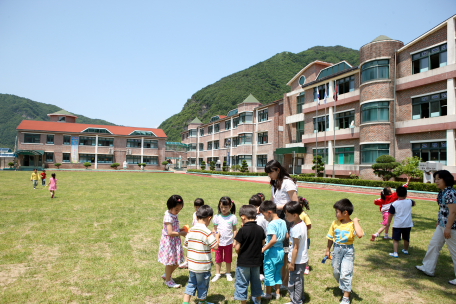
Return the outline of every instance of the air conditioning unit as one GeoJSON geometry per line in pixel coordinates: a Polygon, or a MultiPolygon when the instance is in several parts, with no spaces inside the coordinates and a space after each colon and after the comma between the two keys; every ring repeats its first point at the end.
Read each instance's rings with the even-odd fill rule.
{"type": "Polygon", "coordinates": [[[114,154],[114,149],[113,148],[109,148],[108,153],[109,154],[111,155],[114,154]]]}
{"type": "Polygon", "coordinates": [[[132,154],[132,150],[131,149],[127,149],[126,151],[126,155],[131,155],[132,154]]]}

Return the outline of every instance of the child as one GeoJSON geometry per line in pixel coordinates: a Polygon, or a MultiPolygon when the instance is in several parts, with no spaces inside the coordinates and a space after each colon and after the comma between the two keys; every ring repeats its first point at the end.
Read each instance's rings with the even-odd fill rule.
{"type": "Polygon", "coordinates": [[[257,193],[256,195],[260,197],[262,202],[264,202],[265,198],[265,195],[262,193],[257,193]]]}
{"type": "Polygon", "coordinates": [[[40,175],[42,182],[42,183],[43,188],[46,184],[45,180],[46,178],[46,172],[44,169],[40,175]]]}
{"type": "Polygon", "coordinates": [[[56,174],[54,173],[52,173],[51,178],[49,180],[49,185],[48,185],[50,193],[51,193],[51,199],[54,198],[55,193],[57,186],[56,174]]]}
{"type": "Polygon", "coordinates": [[[289,261],[288,271],[289,269],[289,277],[288,288],[290,299],[292,304],[301,304],[305,301],[304,288],[304,274],[308,260],[307,241],[307,227],[306,223],[302,221],[300,217],[303,212],[303,209],[299,202],[292,201],[287,203],[284,207],[286,214],[286,220],[293,223],[293,225],[290,230],[290,244],[288,257],[289,261]]]}
{"type": "MultiPolygon", "coordinates": [[[[379,206],[380,210],[382,213],[382,217],[383,219],[381,225],[383,226],[376,232],[378,233],[373,234],[370,240],[374,242],[376,237],[378,237],[385,229],[385,234],[384,239],[391,239],[388,235],[389,228],[388,221],[388,211],[392,203],[398,199],[397,193],[393,193],[391,187],[385,187],[381,193],[381,198],[374,201],[374,204],[379,206]]],[[[407,177],[407,183],[402,186],[407,187],[410,179],[411,178],[407,177]]]]}
{"type": "MultiPolygon", "coordinates": [[[[198,222],[196,214],[199,207],[203,206],[204,204],[204,200],[201,198],[197,198],[194,202],[194,206],[195,212],[193,213],[192,222],[192,227],[196,225],[198,222]]],[[[180,264],[179,267],[181,269],[187,269],[188,267],[188,263],[186,255],[184,263],[180,264]]],[[[212,219],[212,216],[211,217],[212,219]]]]}
{"type": "MultiPolygon", "coordinates": [[[[307,250],[309,250],[310,244],[309,230],[311,229],[311,221],[309,217],[304,210],[302,212],[299,217],[305,224],[307,228],[307,242],[306,240],[307,246],[307,250]]],[[[298,201],[303,209],[310,210],[309,203],[306,199],[300,196],[298,196],[298,201]]],[[[308,275],[310,270],[309,267],[309,260],[306,265],[306,268],[304,274],[308,275]]]]}
{"type": "Polygon", "coordinates": [[[161,276],[165,281],[165,285],[171,288],[178,288],[182,286],[175,283],[171,276],[174,271],[178,266],[178,265],[184,261],[184,255],[180,236],[185,236],[186,232],[179,228],[178,214],[184,205],[182,197],[178,195],[172,195],[167,202],[167,206],[168,210],[166,211],[164,216],[162,234],[159,247],[158,260],[161,264],[165,265],[165,273],[161,276]]]}
{"type": "Polygon", "coordinates": [[[36,189],[37,184],[38,186],[38,181],[39,177],[37,173],[37,169],[34,169],[34,170],[31,175],[31,180],[33,183],[33,188],[36,189]]]}
{"type": "MultiPolygon", "coordinates": [[[[249,205],[253,205],[256,209],[256,224],[262,228],[266,236],[268,223],[264,217],[259,210],[262,201],[261,197],[257,194],[252,196],[249,201],[249,205]]],[[[263,265],[264,255],[262,252],[262,256],[260,270],[260,280],[264,282],[264,274],[263,265]]]]}
{"type": "Polygon", "coordinates": [[[216,274],[212,280],[213,283],[221,277],[220,273],[222,262],[226,262],[226,275],[227,281],[232,281],[233,279],[231,275],[231,268],[233,245],[233,235],[236,236],[236,231],[237,219],[235,215],[236,208],[234,202],[229,197],[225,196],[220,199],[218,206],[218,210],[219,214],[214,217],[213,222],[214,226],[213,230],[214,234],[220,233],[219,247],[216,252],[215,263],[216,261],[216,274]]]}
{"type": "Polygon", "coordinates": [[[249,281],[251,286],[251,295],[253,303],[256,304],[261,303],[261,298],[262,290],[260,276],[260,270],[262,262],[260,253],[265,241],[266,235],[262,228],[255,223],[257,212],[255,206],[249,205],[243,205],[239,211],[239,215],[242,221],[243,225],[239,230],[235,238],[236,243],[235,246],[236,253],[238,254],[237,265],[235,275],[235,287],[234,300],[240,300],[242,304],[246,304],[249,281]]]}
{"type": "Polygon", "coordinates": [[[355,234],[360,239],[363,235],[363,231],[359,224],[359,219],[355,218],[351,221],[350,216],[354,209],[352,203],[347,199],[343,199],[336,202],[333,207],[336,212],[336,216],[337,220],[333,221],[327,235],[328,241],[325,256],[330,257],[330,250],[334,241],[333,255],[332,260],[333,274],[336,280],[339,284],[339,288],[344,292],[344,295],[341,304],[346,304],[350,303],[349,296],[351,291],[351,287],[353,274],[353,265],[355,254],[353,243],[355,234]]]}
{"type": "Polygon", "coordinates": [[[266,245],[261,249],[264,254],[264,274],[265,276],[264,283],[266,287],[266,292],[261,297],[265,299],[272,299],[271,290],[273,285],[275,287],[275,298],[280,299],[280,287],[282,283],[281,274],[281,269],[284,263],[284,257],[283,242],[286,237],[288,238],[287,228],[285,221],[279,218],[277,214],[277,207],[274,202],[266,200],[260,205],[260,211],[269,223],[267,228],[266,245]]]}
{"type": "Polygon", "coordinates": [[[218,248],[218,233],[215,237],[207,227],[210,223],[213,216],[213,209],[207,205],[203,205],[196,211],[197,222],[189,231],[185,239],[185,246],[189,249],[187,250],[189,274],[189,281],[186,287],[183,302],[183,304],[188,304],[192,295],[193,297],[197,291],[198,294],[199,304],[213,304],[206,301],[207,294],[211,275],[211,248],[216,249],[218,248]]]}
{"type": "Polygon", "coordinates": [[[393,232],[393,246],[394,252],[388,255],[398,259],[398,254],[397,254],[399,242],[401,239],[401,234],[404,241],[404,249],[401,251],[405,254],[408,255],[409,240],[410,236],[411,228],[413,224],[411,212],[411,207],[415,206],[415,202],[406,198],[407,196],[407,190],[405,186],[400,186],[396,189],[396,193],[399,199],[392,203],[389,209],[388,226],[389,226],[394,215],[393,232]]]}

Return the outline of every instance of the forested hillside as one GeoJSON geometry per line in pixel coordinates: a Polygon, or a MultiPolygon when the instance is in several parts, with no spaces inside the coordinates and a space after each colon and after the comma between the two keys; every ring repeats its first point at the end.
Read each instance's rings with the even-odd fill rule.
{"type": "MultiPolygon", "coordinates": [[[[53,113],[62,109],[54,105],[39,102],[9,94],[0,94],[0,147],[14,148],[14,141],[17,133],[16,128],[23,119],[30,120],[48,121],[50,120],[47,114],[53,113]]],[[[84,123],[106,125],[115,125],[111,123],[100,119],[92,119],[79,114],[75,114],[78,118],[76,123],[84,123]]]]}
{"type": "Polygon", "coordinates": [[[289,92],[289,88],[286,84],[291,78],[310,62],[318,60],[335,63],[345,60],[353,65],[359,65],[359,51],[340,46],[328,47],[316,46],[300,53],[283,52],[244,70],[225,77],[214,83],[200,90],[188,99],[181,112],[174,115],[162,122],[159,127],[167,134],[169,141],[180,141],[180,134],[186,127],[188,123],[197,117],[204,123],[208,122],[213,115],[226,115],[229,110],[233,109],[251,93],[263,104],[267,104],[275,100],[282,98],[284,93],[289,92]]]}

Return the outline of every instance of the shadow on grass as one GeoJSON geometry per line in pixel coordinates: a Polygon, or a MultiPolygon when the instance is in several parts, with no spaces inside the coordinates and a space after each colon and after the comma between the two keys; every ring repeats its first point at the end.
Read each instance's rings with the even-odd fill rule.
{"type": "Polygon", "coordinates": [[[218,303],[222,304],[223,303],[227,303],[227,301],[225,301],[225,296],[224,296],[220,294],[212,294],[207,296],[207,301],[213,303],[218,303]]]}
{"type": "MultiPolygon", "coordinates": [[[[334,296],[337,297],[339,297],[341,301],[343,297],[343,293],[341,289],[337,286],[338,287],[327,287],[325,288],[325,292],[332,290],[334,296]]],[[[352,290],[350,294],[350,298],[351,300],[362,301],[363,299],[357,293],[352,290]]]]}

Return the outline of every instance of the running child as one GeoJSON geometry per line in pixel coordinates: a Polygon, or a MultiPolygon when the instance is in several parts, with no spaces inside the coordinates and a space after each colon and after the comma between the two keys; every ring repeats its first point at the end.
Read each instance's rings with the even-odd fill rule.
{"type": "MultiPolygon", "coordinates": [[[[251,197],[249,201],[249,205],[253,205],[256,209],[256,224],[262,228],[266,236],[267,231],[268,221],[264,218],[263,214],[259,211],[260,205],[262,204],[262,200],[260,196],[257,194],[251,197]]],[[[264,255],[262,252],[262,256],[260,270],[260,280],[264,282],[264,272],[263,265],[264,255]]]]}
{"type": "Polygon", "coordinates": [[[350,303],[349,297],[351,292],[353,273],[353,267],[355,256],[353,244],[356,235],[360,239],[363,235],[363,231],[359,224],[359,219],[355,218],[351,221],[350,216],[354,209],[352,203],[347,199],[341,199],[334,204],[335,214],[337,219],[333,222],[327,234],[328,242],[325,254],[329,259],[331,246],[334,244],[332,258],[332,265],[334,277],[339,284],[339,288],[343,291],[344,295],[340,304],[346,304],[350,303]]]}
{"type": "Polygon", "coordinates": [[[236,209],[234,202],[229,197],[225,196],[220,199],[218,206],[218,214],[214,217],[213,222],[214,226],[213,229],[214,234],[220,233],[219,247],[216,251],[215,257],[216,267],[216,275],[213,277],[212,282],[217,281],[221,276],[220,272],[223,261],[226,263],[226,275],[227,281],[232,281],[233,279],[231,275],[231,269],[233,246],[233,236],[236,237],[236,231],[237,219],[235,215],[236,209]]]}
{"type": "MultiPolygon", "coordinates": [[[[300,196],[298,196],[298,202],[299,202],[301,206],[303,211],[302,212],[299,216],[300,218],[305,224],[307,228],[307,238],[306,242],[307,246],[307,250],[309,250],[310,244],[310,240],[309,231],[311,228],[311,221],[309,217],[303,209],[310,210],[309,203],[306,199],[300,196]]],[[[304,272],[305,275],[308,275],[310,270],[309,267],[309,260],[306,265],[306,268],[304,272]]]]}
{"type": "MultiPolygon", "coordinates": [[[[197,198],[194,202],[194,206],[195,212],[193,213],[192,220],[192,227],[196,225],[198,222],[196,214],[199,208],[200,207],[204,205],[204,200],[201,198],[197,198]]],[[[180,269],[187,269],[188,267],[187,255],[186,257],[185,255],[185,261],[181,264],[179,266],[180,269]]],[[[212,219],[212,216],[211,217],[212,219]]]]}
{"type": "Polygon", "coordinates": [[[51,177],[49,180],[49,185],[48,185],[50,193],[51,193],[51,198],[54,198],[56,189],[57,189],[57,183],[56,174],[52,172],[51,177]]]}
{"type": "Polygon", "coordinates": [[[44,170],[40,173],[40,176],[42,183],[43,188],[46,184],[46,180],[45,182],[46,178],[46,171],[44,170]]]}
{"type": "MultiPolygon", "coordinates": [[[[382,214],[382,224],[381,222],[382,227],[376,233],[371,235],[371,241],[375,241],[375,238],[379,236],[384,230],[385,232],[384,239],[390,239],[388,233],[389,229],[388,220],[388,211],[392,203],[398,199],[397,193],[392,191],[392,187],[385,187],[380,194],[381,198],[374,200],[374,204],[379,206],[380,210],[382,214]]],[[[407,183],[402,186],[407,187],[410,180],[407,176],[407,183]]]]}
{"type": "Polygon", "coordinates": [[[158,260],[161,263],[165,266],[165,273],[161,276],[165,281],[165,285],[170,288],[178,288],[182,286],[180,284],[176,284],[172,278],[172,274],[177,267],[184,261],[184,255],[180,236],[186,236],[186,232],[179,228],[178,214],[184,206],[184,202],[181,196],[177,195],[172,195],[167,202],[167,206],[168,210],[164,214],[162,234],[159,247],[158,260]]]}
{"type": "Polygon", "coordinates": [[[189,231],[185,239],[185,246],[189,249],[187,250],[189,274],[189,281],[186,287],[183,302],[183,304],[189,304],[191,296],[194,296],[196,292],[200,303],[198,304],[214,304],[206,301],[207,294],[209,286],[211,274],[211,248],[216,249],[218,248],[218,233],[215,237],[207,227],[210,223],[213,216],[213,209],[207,205],[203,205],[196,211],[197,221],[189,231]]]}
{"type": "Polygon", "coordinates": [[[33,183],[33,188],[36,189],[36,187],[38,184],[39,174],[38,176],[37,169],[34,169],[31,175],[31,180],[33,183]]]}

